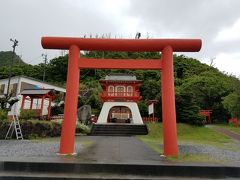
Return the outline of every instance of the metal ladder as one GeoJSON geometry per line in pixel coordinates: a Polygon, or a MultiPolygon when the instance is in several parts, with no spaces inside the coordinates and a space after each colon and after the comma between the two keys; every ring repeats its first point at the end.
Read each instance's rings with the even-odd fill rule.
{"type": "Polygon", "coordinates": [[[17,140],[23,140],[23,137],[20,125],[18,116],[16,115],[12,115],[13,119],[11,123],[9,128],[5,137],[5,139],[11,139],[14,131],[15,129],[15,132],[17,140]]]}

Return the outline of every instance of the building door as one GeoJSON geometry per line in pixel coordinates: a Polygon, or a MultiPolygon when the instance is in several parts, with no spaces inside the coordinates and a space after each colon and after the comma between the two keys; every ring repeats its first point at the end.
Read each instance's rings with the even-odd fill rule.
{"type": "Polygon", "coordinates": [[[115,106],[111,108],[109,112],[108,118],[108,122],[111,123],[131,123],[132,115],[131,111],[128,107],[122,106],[115,106]]]}

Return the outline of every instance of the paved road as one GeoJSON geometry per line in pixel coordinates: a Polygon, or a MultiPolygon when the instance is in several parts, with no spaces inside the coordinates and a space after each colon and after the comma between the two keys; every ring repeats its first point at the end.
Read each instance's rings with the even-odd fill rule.
{"type": "Polygon", "coordinates": [[[215,130],[226,135],[227,136],[228,136],[233,139],[240,141],[240,135],[231,131],[224,128],[214,128],[215,130]]]}
{"type": "Polygon", "coordinates": [[[86,161],[93,161],[101,163],[136,163],[134,162],[141,163],[141,162],[148,163],[158,163],[162,161],[163,160],[158,153],[155,152],[148,147],[142,142],[136,138],[134,137],[125,137],[97,136],[92,136],[88,137],[85,137],[85,139],[89,139],[93,141],[93,145],[91,147],[87,148],[87,150],[80,153],[79,152],[79,157],[83,158],[86,161]]]}

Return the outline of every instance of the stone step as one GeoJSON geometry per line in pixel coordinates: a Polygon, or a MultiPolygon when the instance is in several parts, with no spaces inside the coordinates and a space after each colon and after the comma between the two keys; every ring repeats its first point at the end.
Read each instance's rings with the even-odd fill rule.
{"type": "Polygon", "coordinates": [[[144,131],[120,131],[122,130],[113,131],[113,130],[111,131],[98,130],[93,132],[95,133],[91,135],[98,134],[121,134],[136,135],[146,135],[146,132],[144,131]]]}
{"type": "Polygon", "coordinates": [[[135,125],[123,124],[125,125],[119,124],[114,124],[116,125],[110,124],[93,124],[90,135],[117,135],[117,136],[121,135],[125,136],[130,135],[144,135],[148,134],[148,130],[146,125],[135,125]]]}

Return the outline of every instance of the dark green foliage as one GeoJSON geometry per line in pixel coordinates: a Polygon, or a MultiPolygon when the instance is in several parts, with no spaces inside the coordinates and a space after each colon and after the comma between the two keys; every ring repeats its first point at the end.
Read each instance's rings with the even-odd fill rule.
{"type": "MultiPolygon", "coordinates": [[[[43,71],[43,67],[42,67],[39,65],[35,65],[35,66],[27,64],[14,64],[12,67],[12,76],[17,76],[22,75],[35,78],[41,80],[42,80],[43,71]]],[[[0,79],[7,78],[9,77],[9,66],[2,66],[4,67],[0,67],[0,79]]]]}
{"type": "Polygon", "coordinates": [[[140,89],[141,90],[141,94],[144,99],[147,100],[152,100],[156,99],[157,95],[160,94],[160,82],[153,79],[149,80],[144,81],[140,89]]]}
{"type": "Polygon", "coordinates": [[[35,135],[35,137],[53,137],[60,136],[61,132],[61,124],[55,122],[39,120],[29,120],[25,121],[20,121],[21,127],[23,134],[23,135],[25,139],[32,138],[32,135],[35,135]]]}
{"type": "Polygon", "coordinates": [[[58,114],[63,114],[64,112],[64,106],[63,105],[61,106],[55,105],[51,107],[51,116],[60,115],[58,114]]]}
{"type": "Polygon", "coordinates": [[[33,119],[38,117],[38,115],[35,109],[29,110],[31,109],[21,109],[20,114],[20,119],[26,120],[33,119]]]}
{"type": "Polygon", "coordinates": [[[221,98],[223,99],[223,105],[226,110],[228,110],[231,115],[232,118],[236,118],[240,119],[240,95],[236,92],[232,92],[234,93],[231,93],[225,97],[221,98]]]}
{"type": "Polygon", "coordinates": [[[143,117],[148,117],[148,109],[147,102],[143,100],[141,100],[138,105],[140,113],[143,117]]]}
{"type": "Polygon", "coordinates": [[[213,110],[212,117],[213,120],[218,122],[225,121],[227,120],[229,115],[228,114],[224,108],[222,104],[222,97],[226,96],[228,94],[232,91],[231,80],[222,74],[211,71],[207,71],[209,72],[204,72],[198,75],[195,75],[191,77],[185,79],[180,87],[179,92],[181,94],[186,92],[190,94],[191,92],[191,96],[195,103],[200,109],[204,109],[213,110]]]}
{"type": "Polygon", "coordinates": [[[178,122],[182,122],[190,124],[193,124],[202,125],[203,120],[204,118],[198,115],[200,108],[197,104],[197,103],[194,97],[194,94],[190,92],[186,91],[182,92],[176,92],[176,110],[177,120],[178,122]]]}
{"type": "Polygon", "coordinates": [[[90,128],[86,125],[77,123],[76,128],[76,133],[87,134],[91,133],[90,132],[90,128]]]}
{"type": "Polygon", "coordinates": [[[6,120],[7,118],[7,111],[4,109],[0,109],[0,121],[6,120]]]}
{"type": "MultiPolygon", "coordinates": [[[[23,120],[25,121],[20,120],[20,123],[24,139],[28,139],[42,137],[53,137],[60,136],[61,132],[61,124],[55,122],[39,120],[23,120]]],[[[0,139],[4,139],[10,124],[10,122],[8,121],[0,121],[0,126],[1,130],[0,135],[0,139]]]]}
{"type": "Polygon", "coordinates": [[[66,82],[67,75],[68,61],[68,56],[60,56],[60,57],[52,59],[49,63],[46,68],[46,81],[51,82],[66,82]]]}
{"type": "Polygon", "coordinates": [[[5,137],[7,133],[8,129],[10,125],[10,122],[5,119],[6,120],[1,119],[0,122],[0,139],[5,139],[5,137]]]}
{"type": "MultiPolygon", "coordinates": [[[[185,122],[193,124],[201,124],[202,118],[198,116],[198,111],[201,109],[209,109],[213,110],[212,117],[215,122],[227,122],[227,119],[231,116],[235,116],[239,117],[240,80],[235,77],[223,74],[217,69],[202,63],[198,60],[181,55],[174,55],[174,68],[175,80],[176,102],[176,110],[178,122],[185,122]]],[[[161,75],[160,71],[154,70],[103,70],[83,69],[80,73],[80,79],[81,85],[78,92],[84,91],[89,92],[86,96],[79,96],[78,107],[87,104],[91,105],[93,114],[94,112],[97,116],[101,108],[102,104],[100,98],[100,94],[102,90],[98,81],[111,73],[130,73],[136,75],[137,79],[144,81],[140,89],[142,100],[139,105],[139,108],[143,116],[148,116],[146,101],[155,99],[158,100],[156,107],[156,116],[161,120],[161,75]]],[[[65,86],[67,74],[68,55],[50,60],[46,67],[42,64],[36,65],[18,64],[13,66],[14,71],[14,75],[25,75],[42,80],[43,70],[45,67],[46,71],[46,81],[63,86],[65,86]]],[[[92,51],[94,52],[85,52],[80,56],[87,58],[132,59],[159,59],[162,55],[157,52],[98,52],[92,51]]],[[[0,78],[7,78],[9,67],[5,66],[0,67],[0,78]]],[[[59,112],[57,107],[53,107],[54,111],[59,112]]]]}
{"type": "Polygon", "coordinates": [[[178,55],[174,55],[174,64],[175,78],[184,79],[191,77],[193,75],[198,75],[202,73],[207,71],[218,72],[218,70],[205,64],[200,63],[198,60],[191,58],[189,58],[183,55],[177,56],[178,55]]]}

